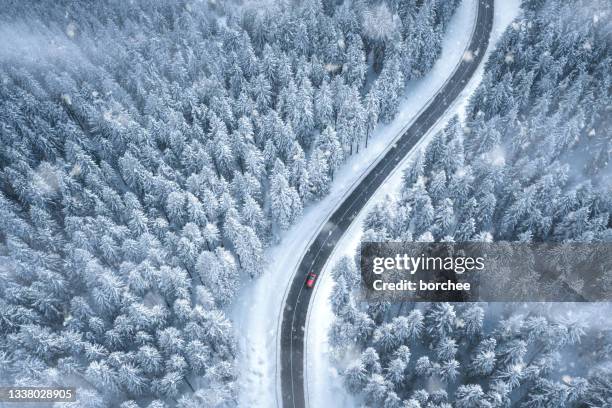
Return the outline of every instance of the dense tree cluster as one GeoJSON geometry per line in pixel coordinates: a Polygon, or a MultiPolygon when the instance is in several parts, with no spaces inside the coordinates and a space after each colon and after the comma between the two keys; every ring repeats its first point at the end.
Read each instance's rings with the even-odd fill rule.
{"type": "Polygon", "coordinates": [[[470,101],[464,126],[457,118],[452,119],[410,166],[405,175],[401,195],[394,203],[378,206],[368,217],[364,226],[370,239],[377,240],[401,238],[405,240],[425,239],[465,241],[472,240],[568,241],[589,242],[610,240],[610,214],[612,207],[609,179],[611,172],[612,139],[610,135],[610,40],[604,33],[610,33],[609,24],[584,13],[571,13],[574,3],[563,6],[553,2],[539,13],[528,11],[508,29],[488,62],[483,81],[470,101]]]}
{"type": "MultiPolygon", "coordinates": [[[[366,307],[352,294],[338,290],[333,295],[332,306],[337,316],[330,333],[330,340],[338,361],[351,361],[342,365],[342,379],[348,391],[360,396],[365,404],[372,407],[413,408],[498,408],[514,406],[537,408],[558,407],[603,406],[612,399],[612,373],[609,368],[611,332],[598,329],[589,320],[589,312],[559,312],[560,305],[528,304],[518,308],[516,304],[459,304],[439,303],[371,304],[366,307]]],[[[334,272],[338,285],[347,285],[346,276],[358,276],[352,260],[345,258],[334,272]]],[[[595,312],[604,315],[611,312],[609,304],[601,304],[595,312]]]]}
{"type": "MultiPolygon", "coordinates": [[[[436,241],[609,242],[612,238],[612,193],[610,184],[612,144],[610,133],[610,88],[611,45],[610,4],[606,2],[550,0],[524,3],[522,15],[508,28],[487,63],[483,80],[469,102],[464,123],[454,117],[407,169],[400,194],[375,207],[364,220],[364,241],[436,241]]],[[[360,359],[342,371],[349,390],[362,391],[367,405],[390,407],[527,407],[604,406],[612,401],[611,333],[591,322],[594,315],[609,315],[609,305],[572,307],[582,318],[567,320],[565,315],[535,305],[453,304],[435,303],[427,305],[374,303],[369,305],[358,296],[359,277],[352,259],[344,259],[334,270],[336,285],[331,301],[337,318],[329,335],[341,359],[344,351],[361,353],[360,359]]],[[[611,285],[605,278],[600,284],[611,285]]]]}
{"type": "Polygon", "coordinates": [[[433,0],[346,1],[310,0],[286,3],[236,5],[184,1],[82,1],[29,2],[5,0],[0,11],[0,253],[0,372],[1,381],[25,385],[79,384],[81,407],[104,407],[223,406],[235,405],[234,337],[222,308],[230,303],[241,280],[262,273],[264,247],[279,230],[285,229],[300,216],[304,204],[326,193],[335,171],[345,158],[365,146],[378,121],[392,119],[406,80],[427,73],[440,51],[440,37],[458,2],[433,0]]]}

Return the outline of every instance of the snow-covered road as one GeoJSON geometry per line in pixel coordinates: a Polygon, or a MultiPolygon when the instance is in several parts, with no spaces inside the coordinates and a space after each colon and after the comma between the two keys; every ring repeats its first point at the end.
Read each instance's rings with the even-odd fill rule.
{"type": "MultiPolygon", "coordinates": [[[[353,407],[358,405],[353,396],[348,394],[342,385],[338,373],[331,363],[329,354],[328,333],[334,317],[329,300],[333,285],[330,269],[343,255],[353,256],[361,240],[363,219],[375,204],[380,202],[388,195],[396,194],[400,188],[403,171],[413,158],[414,154],[427,144],[433,135],[444,127],[445,123],[455,114],[462,116],[463,111],[469,97],[481,81],[486,54],[483,62],[451,109],[447,112],[395,170],[357,216],[351,226],[336,246],[324,269],[311,302],[307,324],[305,382],[307,386],[308,404],[312,407],[353,407]]],[[[429,83],[429,90],[436,90],[441,85],[434,83],[441,75],[435,71],[451,73],[454,66],[461,57],[467,42],[471,28],[469,22],[473,21],[475,9],[472,2],[465,0],[451,22],[448,33],[444,41],[442,58],[436,63],[432,72],[433,77],[427,76],[419,83],[429,83]]],[[[493,30],[487,54],[491,52],[500,36],[506,28],[519,13],[520,0],[496,0],[493,30]]],[[[407,98],[406,103],[419,96],[412,94],[407,98]]],[[[407,113],[403,108],[401,113],[407,113]]]]}
{"type": "MultiPolygon", "coordinates": [[[[267,262],[266,271],[261,278],[244,285],[237,297],[230,313],[239,343],[238,373],[240,381],[239,404],[245,407],[268,407],[277,405],[277,349],[281,310],[285,291],[292,279],[301,255],[326,219],[355,182],[361,178],[367,169],[393,141],[404,127],[414,119],[419,111],[442,86],[460,61],[471,34],[476,8],[476,0],[464,0],[451,21],[443,43],[442,55],[428,75],[419,80],[409,82],[398,115],[392,123],[378,128],[368,149],[346,162],[338,172],[332,186],[330,194],[317,203],[306,208],[302,217],[291,229],[283,234],[280,244],[269,248],[266,253],[267,262]]],[[[329,364],[327,349],[327,333],[332,317],[328,302],[331,285],[329,274],[323,274],[316,293],[310,316],[316,316],[309,328],[309,337],[307,341],[307,381],[310,406],[325,406],[333,398],[334,406],[350,405],[350,396],[346,395],[329,364]]],[[[516,0],[496,1],[496,15],[494,25],[493,43],[517,12],[516,0]]],[[[339,244],[332,259],[354,250],[359,241],[361,221],[357,220],[339,244]]],[[[368,206],[396,187],[400,180],[401,172],[397,170],[368,206]]],[[[480,80],[481,73],[475,75],[459,100],[464,101],[480,80]]],[[[360,217],[368,211],[366,206],[360,217]]]]}

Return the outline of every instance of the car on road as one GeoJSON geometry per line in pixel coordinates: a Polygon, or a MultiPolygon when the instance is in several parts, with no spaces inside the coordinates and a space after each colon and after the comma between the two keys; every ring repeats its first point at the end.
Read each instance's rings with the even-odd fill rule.
{"type": "Polygon", "coordinates": [[[314,285],[318,275],[313,272],[310,272],[307,277],[306,282],[306,286],[309,288],[313,288],[314,285]]]}

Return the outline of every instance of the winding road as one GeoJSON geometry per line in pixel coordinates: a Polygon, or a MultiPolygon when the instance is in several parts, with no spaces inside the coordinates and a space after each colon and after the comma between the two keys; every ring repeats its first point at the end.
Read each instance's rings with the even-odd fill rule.
{"type": "Polygon", "coordinates": [[[488,45],[493,23],[493,11],[494,0],[479,0],[476,23],[468,49],[470,52],[455,69],[451,77],[412,124],[378,162],[334,211],[304,254],[287,294],[282,315],[280,346],[280,368],[282,404],[285,408],[295,407],[300,408],[306,407],[306,400],[304,392],[304,351],[306,316],[313,291],[305,288],[306,275],[311,271],[320,273],[335,246],[357,215],[373,194],[383,183],[393,170],[446,111],[461,92],[476,70],[484,55],[488,45]]]}

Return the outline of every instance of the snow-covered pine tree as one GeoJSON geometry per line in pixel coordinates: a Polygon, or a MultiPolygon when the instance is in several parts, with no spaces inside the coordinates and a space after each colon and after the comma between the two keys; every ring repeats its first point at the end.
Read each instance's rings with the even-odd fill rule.
{"type": "MultiPolygon", "coordinates": [[[[609,214],[612,210],[610,187],[606,180],[609,170],[609,139],[596,136],[610,131],[608,110],[610,42],[603,40],[611,28],[599,18],[610,13],[609,3],[551,0],[523,3],[523,14],[508,28],[489,59],[482,82],[469,101],[465,119],[453,118],[406,170],[400,193],[374,206],[363,222],[364,240],[383,240],[460,241],[609,242],[610,236],[609,214]]],[[[356,267],[354,258],[345,258],[335,267],[336,286],[332,295],[336,305],[332,333],[341,334],[332,354],[350,391],[359,392],[369,406],[402,404],[406,407],[562,407],[603,406],[612,396],[610,377],[610,331],[593,322],[610,312],[609,304],[558,306],[539,304],[366,303],[356,285],[349,291],[344,272],[356,267]],[[359,315],[364,313],[372,326],[355,335],[359,315]],[[362,354],[360,360],[344,366],[345,357],[362,354]],[[409,349],[409,359],[397,359],[409,349]]],[[[427,4],[416,12],[399,12],[400,19],[416,23],[403,29],[415,32],[416,44],[439,36],[422,21],[444,19],[442,8],[427,4]]],[[[413,53],[418,66],[410,71],[414,77],[421,75],[418,67],[430,64],[436,51],[434,47],[413,53]]],[[[391,81],[385,74],[385,65],[373,88],[382,95],[389,95],[391,81]]],[[[385,58],[392,58],[391,50],[385,47],[385,58]]],[[[386,111],[383,100],[381,115],[386,111]]]]}

